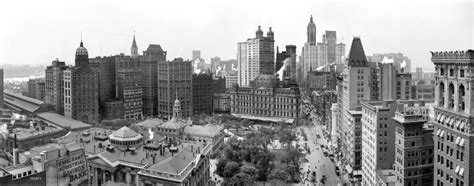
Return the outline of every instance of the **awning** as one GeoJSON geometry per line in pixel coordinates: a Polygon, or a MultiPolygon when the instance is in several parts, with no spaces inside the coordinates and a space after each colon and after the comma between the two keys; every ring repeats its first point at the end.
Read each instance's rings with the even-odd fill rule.
{"type": "Polygon", "coordinates": [[[455,142],[457,145],[460,141],[460,137],[458,136],[455,141],[455,142]]]}
{"type": "Polygon", "coordinates": [[[460,127],[458,128],[463,129],[466,123],[464,122],[466,121],[462,121],[460,127]]]}
{"type": "Polygon", "coordinates": [[[345,168],[348,173],[352,173],[353,170],[351,166],[350,165],[346,165],[345,168]]]}
{"type": "Polygon", "coordinates": [[[439,129],[437,129],[436,135],[439,136],[441,132],[441,130],[439,129]]]}
{"type": "Polygon", "coordinates": [[[464,139],[463,137],[460,141],[459,146],[463,147],[464,143],[464,139]]]}
{"type": "Polygon", "coordinates": [[[462,120],[457,120],[454,127],[456,127],[456,128],[460,125],[461,121],[462,120]]]}
{"type": "Polygon", "coordinates": [[[445,117],[444,115],[443,115],[440,120],[440,123],[444,121],[445,117]]]}
{"type": "Polygon", "coordinates": [[[442,130],[440,134],[440,137],[444,137],[444,132],[446,131],[442,130]]]}
{"type": "Polygon", "coordinates": [[[459,172],[459,175],[462,176],[463,176],[464,170],[464,168],[461,168],[459,172]]]}
{"type": "Polygon", "coordinates": [[[455,118],[451,119],[449,125],[452,126],[453,125],[455,120],[453,119],[455,118]]]}
{"type": "Polygon", "coordinates": [[[440,119],[442,115],[440,114],[438,115],[436,120],[439,121],[440,121],[440,119]]]}
{"type": "Polygon", "coordinates": [[[449,125],[451,120],[451,118],[447,118],[445,121],[445,124],[449,125]]]}
{"type": "Polygon", "coordinates": [[[455,173],[458,173],[460,168],[458,164],[455,169],[455,173]]]}

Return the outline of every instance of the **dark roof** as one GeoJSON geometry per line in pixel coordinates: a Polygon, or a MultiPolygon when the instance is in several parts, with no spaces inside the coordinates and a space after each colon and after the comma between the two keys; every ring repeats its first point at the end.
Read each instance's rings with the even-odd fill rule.
{"type": "Polygon", "coordinates": [[[49,112],[45,112],[43,113],[37,114],[38,117],[46,121],[50,122],[55,125],[62,127],[62,128],[69,127],[73,130],[80,129],[89,128],[92,126],[88,124],[82,122],[56,113],[49,112]]]}
{"type": "Polygon", "coordinates": [[[161,46],[157,44],[150,44],[148,48],[147,47],[147,52],[163,52],[163,50],[161,46]]]}
{"type": "Polygon", "coordinates": [[[349,66],[366,66],[367,64],[367,59],[362,45],[361,41],[359,37],[354,37],[352,43],[349,54],[348,58],[349,62],[349,66]]]}
{"type": "Polygon", "coordinates": [[[136,43],[135,36],[133,37],[132,48],[138,48],[136,43]]]}

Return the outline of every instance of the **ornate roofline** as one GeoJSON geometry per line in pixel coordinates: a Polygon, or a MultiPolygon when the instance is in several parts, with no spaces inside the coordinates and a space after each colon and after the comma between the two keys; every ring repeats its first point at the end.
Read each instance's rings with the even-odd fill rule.
{"type": "Polygon", "coordinates": [[[474,59],[474,50],[468,49],[470,50],[462,51],[461,50],[455,51],[430,51],[432,55],[432,59],[474,59]]]}

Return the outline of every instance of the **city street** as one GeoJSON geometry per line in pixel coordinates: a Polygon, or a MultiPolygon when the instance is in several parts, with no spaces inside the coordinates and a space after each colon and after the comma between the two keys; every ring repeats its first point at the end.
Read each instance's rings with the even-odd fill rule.
{"type": "Polygon", "coordinates": [[[303,147],[306,142],[311,152],[306,154],[306,158],[310,161],[307,163],[303,164],[303,168],[302,172],[308,179],[304,184],[310,184],[309,180],[311,177],[306,173],[310,167],[311,172],[314,171],[316,172],[317,181],[317,185],[321,185],[320,181],[323,175],[325,175],[327,179],[324,185],[342,185],[342,183],[349,183],[348,175],[341,172],[341,176],[337,176],[335,172],[335,162],[331,161],[329,157],[325,157],[321,148],[320,144],[326,145],[327,144],[323,138],[317,140],[317,134],[322,135],[320,130],[314,126],[309,127],[299,127],[303,128],[307,136],[308,141],[304,141],[302,136],[299,136],[299,145],[303,147]]]}

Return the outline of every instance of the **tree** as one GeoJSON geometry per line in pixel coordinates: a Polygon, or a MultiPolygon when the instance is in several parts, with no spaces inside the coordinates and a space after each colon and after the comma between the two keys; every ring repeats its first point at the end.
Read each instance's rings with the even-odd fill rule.
{"type": "Polygon", "coordinates": [[[224,178],[230,178],[232,177],[240,171],[240,165],[236,162],[232,161],[228,161],[230,162],[227,162],[226,167],[225,165],[223,176],[224,174],[224,178]]]}
{"type": "Polygon", "coordinates": [[[224,173],[225,167],[228,161],[227,159],[223,158],[221,158],[216,165],[216,168],[215,173],[220,176],[223,177],[224,177],[224,173]]]}
{"type": "Polygon", "coordinates": [[[290,175],[284,170],[278,169],[274,169],[270,174],[268,177],[269,180],[274,181],[282,181],[286,182],[290,177],[290,175]]]}
{"type": "Polygon", "coordinates": [[[240,167],[240,172],[244,173],[248,175],[256,175],[254,174],[258,171],[257,170],[253,165],[247,164],[240,167]]]}
{"type": "Polygon", "coordinates": [[[255,181],[254,177],[248,174],[244,173],[239,173],[235,175],[230,179],[229,178],[227,182],[224,182],[224,185],[233,185],[242,186],[253,185],[255,181]]]}
{"type": "Polygon", "coordinates": [[[292,133],[293,132],[287,129],[280,131],[280,142],[283,144],[287,144],[289,149],[289,146],[291,146],[292,141],[296,140],[296,136],[292,133]]]}

